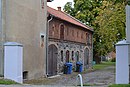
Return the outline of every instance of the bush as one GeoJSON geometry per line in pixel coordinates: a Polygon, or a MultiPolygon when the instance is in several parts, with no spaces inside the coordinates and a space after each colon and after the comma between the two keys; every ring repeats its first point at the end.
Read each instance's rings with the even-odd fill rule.
{"type": "Polygon", "coordinates": [[[112,58],[111,61],[112,62],[116,62],[116,58],[112,58]]]}

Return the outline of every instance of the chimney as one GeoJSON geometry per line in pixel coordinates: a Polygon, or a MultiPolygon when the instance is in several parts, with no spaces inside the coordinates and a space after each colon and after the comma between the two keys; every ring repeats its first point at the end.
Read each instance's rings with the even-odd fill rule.
{"type": "Polygon", "coordinates": [[[61,12],[61,7],[57,7],[59,12],[60,10],[61,12]]]}

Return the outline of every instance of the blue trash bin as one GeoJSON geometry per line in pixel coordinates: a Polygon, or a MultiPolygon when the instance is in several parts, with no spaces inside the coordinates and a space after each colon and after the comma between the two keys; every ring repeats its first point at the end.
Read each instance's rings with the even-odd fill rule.
{"type": "Polygon", "coordinates": [[[66,70],[65,68],[66,71],[63,72],[67,72],[64,74],[71,74],[72,72],[72,63],[65,63],[66,70]]]}
{"type": "Polygon", "coordinates": [[[76,62],[76,72],[82,72],[82,70],[83,64],[80,62],[76,62]]]}

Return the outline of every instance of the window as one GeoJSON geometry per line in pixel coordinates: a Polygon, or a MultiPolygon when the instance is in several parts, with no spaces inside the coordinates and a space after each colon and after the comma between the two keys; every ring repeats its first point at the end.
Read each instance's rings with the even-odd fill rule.
{"type": "Polygon", "coordinates": [[[74,61],[74,51],[72,51],[72,61],[74,61]]]}
{"type": "Polygon", "coordinates": [[[67,28],[67,35],[69,35],[69,28],[67,28]]]}
{"type": "Polygon", "coordinates": [[[61,51],[61,60],[63,63],[63,51],[61,51]]]}
{"type": "Polygon", "coordinates": [[[55,29],[55,25],[53,23],[52,30],[52,35],[54,35],[55,29]]]}
{"type": "Polygon", "coordinates": [[[61,25],[60,28],[60,39],[64,39],[64,25],[61,25]]]}
{"type": "Polygon", "coordinates": [[[77,30],[77,38],[79,34],[79,33],[77,30]]]}
{"type": "Polygon", "coordinates": [[[81,34],[81,40],[83,37],[83,31],[81,34]]]}
{"type": "Polygon", "coordinates": [[[23,73],[23,77],[24,81],[26,79],[28,79],[28,71],[24,71],[23,73]]]}
{"type": "Polygon", "coordinates": [[[76,60],[76,62],[79,61],[79,52],[78,50],[75,54],[76,60]]]}
{"type": "Polygon", "coordinates": [[[66,62],[69,62],[69,51],[67,49],[66,54],[66,62]]]}
{"type": "Polygon", "coordinates": [[[88,33],[86,33],[86,40],[88,45],[92,44],[91,43],[91,41],[90,34],[88,33]]]}
{"type": "Polygon", "coordinates": [[[41,6],[44,10],[44,2],[45,1],[41,0],[41,6]]]}
{"type": "Polygon", "coordinates": [[[74,36],[74,30],[72,30],[72,36],[74,36]]]}

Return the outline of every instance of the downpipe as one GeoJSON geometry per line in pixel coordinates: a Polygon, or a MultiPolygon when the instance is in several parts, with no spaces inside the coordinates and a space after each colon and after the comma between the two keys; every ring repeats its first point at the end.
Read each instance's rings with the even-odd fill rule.
{"type": "Polygon", "coordinates": [[[47,24],[46,37],[46,74],[48,78],[48,48],[49,36],[49,24],[53,19],[53,15],[49,15],[47,19],[47,21],[48,19],[47,24]]]}

